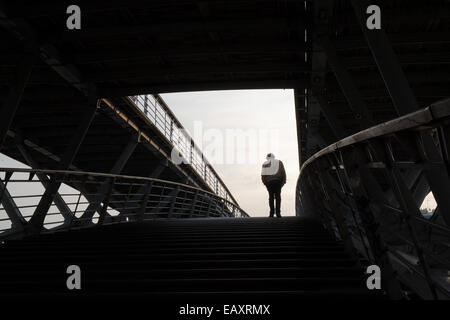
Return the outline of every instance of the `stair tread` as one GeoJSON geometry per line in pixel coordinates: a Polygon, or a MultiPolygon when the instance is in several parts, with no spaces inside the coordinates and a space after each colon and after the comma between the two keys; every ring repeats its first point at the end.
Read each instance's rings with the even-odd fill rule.
{"type": "Polygon", "coordinates": [[[2,280],[1,295],[7,290],[13,295],[26,295],[33,291],[45,295],[65,295],[66,267],[70,264],[79,264],[84,278],[85,295],[141,295],[155,297],[178,297],[185,296],[212,297],[242,295],[328,296],[373,296],[365,287],[364,274],[358,266],[357,261],[346,253],[341,241],[336,241],[317,222],[293,217],[282,219],[259,218],[235,219],[189,219],[150,221],[57,232],[20,240],[9,240],[0,246],[0,276],[2,280]]]}

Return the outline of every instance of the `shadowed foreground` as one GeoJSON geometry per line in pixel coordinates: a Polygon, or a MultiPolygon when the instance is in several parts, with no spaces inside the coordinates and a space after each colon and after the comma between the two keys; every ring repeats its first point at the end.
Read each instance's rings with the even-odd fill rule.
{"type": "Polygon", "coordinates": [[[259,218],[233,218],[160,220],[137,224],[131,223],[62,232],[21,240],[8,240],[1,247],[0,262],[1,294],[9,296],[55,296],[64,297],[68,295],[80,297],[95,296],[115,296],[140,297],[147,296],[153,300],[180,301],[219,301],[225,298],[240,298],[251,299],[272,298],[283,299],[303,297],[332,298],[367,298],[375,296],[366,287],[364,273],[355,260],[347,255],[341,243],[336,241],[316,222],[295,217],[279,219],[259,218]],[[66,286],[66,267],[74,264],[81,268],[81,290],[68,290],[66,286]]]}

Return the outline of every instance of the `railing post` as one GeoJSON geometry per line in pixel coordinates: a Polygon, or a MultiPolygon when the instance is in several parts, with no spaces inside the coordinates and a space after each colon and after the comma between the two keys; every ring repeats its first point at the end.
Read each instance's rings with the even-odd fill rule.
{"type": "Polygon", "coordinates": [[[125,198],[124,209],[125,210],[129,209],[128,208],[128,206],[127,208],[130,199],[130,195],[131,195],[134,184],[134,182],[130,182],[132,183],[129,186],[128,191],[125,198]]]}
{"type": "MultiPolygon", "coordinates": [[[[78,151],[95,116],[99,101],[96,100],[95,103],[91,101],[80,122],[63,155],[58,164],[58,169],[63,170],[67,170],[75,158],[78,151]]],[[[26,227],[28,233],[36,234],[40,233],[48,211],[62,183],[63,176],[55,175],[51,179],[33,214],[26,227]]]]}
{"type": "Polygon", "coordinates": [[[172,218],[176,202],[178,194],[179,194],[180,188],[181,187],[177,186],[174,194],[172,198],[171,206],[170,207],[168,217],[171,218],[172,218]]]}
{"type": "Polygon", "coordinates": [[[190,210],[189,217],[190,218],[192,218],[193,212],[195,211],[195,207],[197,203],[199,191],[198,188],[195,193],[192,205],[190,210]]]}
{"type": "Polygon", "coordinates": [[[148,181],[144,189],[144,194],[138,214],[138,220],[142,222],[144,219],[145,214],[149,198],[152,189],[153,183],[153,181],[149,182],[148,181]]]}
{"type": "Polygon", "coordinates": [[[71,227],[73,222],[76,217],[76,215],[81,198],[82,194],[82,193],[80,190],[78,197],[77,202],[74,209],[73,214],[71,217],[70,222],[68,224],[68,228],[70,228],[71,227]]]}
{"type": "Polygon", "coordinates": [[[221,216],[222,216],[226,215],[224,214],[225,202],[226,201],[222,200],[221,212],[221,216]]]}
{"type": "MultiPolygon", "coordinates": [[[[54,198],[54,202],[61,214],[64,218],[64,224],[67,225],[73,216],[72,212],[61,195],[57,193],[54,198]]],[[[21,154],[24,158],[28,165],[34,169],[39,169],[39,166],[28,151],[22,141],[17,146],[21,154]]],[[[48,178],[44,174],[36,173],[36,175],[44,187],[45,189],[50,182],[48,178]]]]}
{"type": "Polygon", "coordinates": [[[213,199],[210,195],[209,198],[210,198],[207,211],[207,217],[211,216],[210,215],[210,211],[212,206],[213,199]]]}
{"type": "MultiPolygon", "coordinates": [[[[124,148],[121,153],[119,157],[116,161],[113,167],[110,171],[110,174],[118,175],[123,169],[134,151],[139,142],[136,138],[136,136],[132,136],[129,142],[124,148]]],[[[98,209],[100,204],[103,200],[107,191],[108,186],[105,181],[98,186],[97,194],[92,197],[95,201],[88,206],[85,213],[81,217],[80,219],[88,219],[92,217],[98,209]]]]}
{"type": "Polygon", "coordinates": [[[148,113],[148,95],[144,95],[144,113],[147,117],[148,113]]]}
{"type": "Polygon", "coordinates": [[[322,188],[327,198],[329,203],[332,210],[332,216],[333,216],[341,238],[343,241],[348,252],[354,257],[356,257],[356,251],[347,223],[339,205],[336,199],[336,190],[332,187],[334,183],[326,167],[321,167],[318,171],[319,180],[322,186],[322,188]]]}
{"type": "Polygon", "coordinates": [[[109,179],[107,194],[103,202],[102,208],[99,211],[99,219],[97,225],[97,226],[101,226],[105,220],[105,217],[107,213],[107,209],[109,205],[110,200],[112,195],[112,193],[116,178],[115,177],[111,179],[109,179]]]}

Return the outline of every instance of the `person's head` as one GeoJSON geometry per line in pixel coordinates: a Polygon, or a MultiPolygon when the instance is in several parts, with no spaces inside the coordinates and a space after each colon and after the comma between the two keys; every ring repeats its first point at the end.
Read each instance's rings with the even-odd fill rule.
{"type": "Polygon", "coordinates": [[[268,153],[266,157],[267,160],[274,159],[275,159],[275,155],[272,153],[268,153]]]}

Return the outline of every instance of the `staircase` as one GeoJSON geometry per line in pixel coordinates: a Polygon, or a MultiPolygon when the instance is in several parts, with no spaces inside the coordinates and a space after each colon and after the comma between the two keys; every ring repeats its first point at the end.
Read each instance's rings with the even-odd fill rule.
{"type": "Polygon", "coordinates": [[[234,218],[158,220],[138,224],[130,223],[48,234],[24,240],[9,240],[0,246],[0,296],[38,296],[109,297],[119,296],[140,297],[173,301],[178,300],[219,301],[225,298],[256,299],[321,298],[371,298],[380,296],[366,289],[364,273],[355,260],[348,256],[341,243],[336,241],[316,222],[295,217],[280,218],[234,218]],[[66,270],[69,265],[78,265],[81,269],[81,290],[68,290],[66,286],[66,270]]]}

